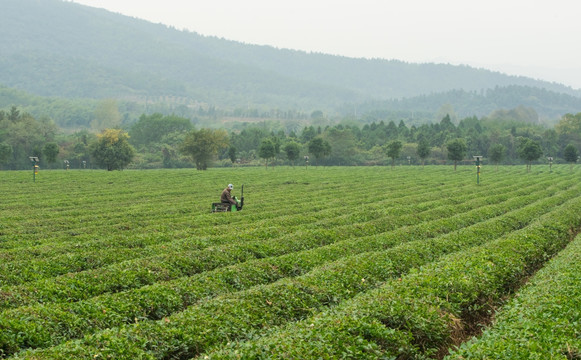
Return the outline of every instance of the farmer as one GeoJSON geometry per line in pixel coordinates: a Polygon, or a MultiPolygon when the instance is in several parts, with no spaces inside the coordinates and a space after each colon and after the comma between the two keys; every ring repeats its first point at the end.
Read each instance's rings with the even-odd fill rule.
{"type": "Polygon", "coordinates": [[[231,193],[233,186],[232,184],[229,184],[223,191],[220,199],[221,203],[232,204],[237,205],[237,201],[232,198],[231,193]]]}

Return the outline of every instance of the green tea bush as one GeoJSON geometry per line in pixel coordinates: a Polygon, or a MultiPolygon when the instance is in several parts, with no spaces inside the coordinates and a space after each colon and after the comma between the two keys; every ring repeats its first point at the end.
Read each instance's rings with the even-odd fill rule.
{"type": "Polygon", "coordinates": [[[446,359],[576,359],[581,357],[581,340],[579,336],[581,329],[581,235],[577,237],[567,248],[554,258],[530,280],[523,289],[519,290],[511,300],[497,312],[494,324],[479,337],[463,344],[449,355],[446,359]]]}
{"type": "MultiPolygon", "coordinates": [[[[21,173],[11,172],[0,186],[4,196],[0,229],[0,358],[127,358],[250,357],[351,358],[372,358],[442,356],[466,326],[520,284],[524,274],[530,273],[563,247],[561,226],[578,227],[568,214],[557,228],[531,231],[565,206],[573,207],[580,186],[575,172],[522,174],[509,166],[491,174],[478,187],[474,182],[472,169],[451,174],[439,167],[409,168],[387,172],[382,168],[332,168],[306,171],[278,168],[265,177],[262,169],[242,169],[234,173],[222,168],[200,173],[183,170],[110,173],[102,172],[45,172],[43,181],[37,181],[36,202],[27,202],[29,184],[18,179],[21,173]],[[479,249],[491,249],[496,255],[497,244],[530,229],[529,238],[544,249],[543,256],[514,254],[505,260],[475,256],[479,249]],[[241,213],[209,214],[209,205],[226,183],[245,183],[246,206],[241,213]],[[407,283],[418,274],[443,271],[437,264],[447,263],[453,268],[465,261],[466,270],[448,275],[449,281],[436,280],[394,291],[379,291],[407,283]],[[498,263],[513,273],[498,275],[499,282],[488,275],[498,263]],[[555,238],[552,247],[536,237],[555,238]]],[[[511,246],[527,254],[534,250],[518,242],[511,246]]]]}

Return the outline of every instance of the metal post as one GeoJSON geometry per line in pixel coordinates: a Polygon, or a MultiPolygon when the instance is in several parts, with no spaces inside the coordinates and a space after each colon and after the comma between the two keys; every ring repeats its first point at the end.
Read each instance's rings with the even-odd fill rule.
{"type": "Polygon", "coordinates": [[[35,178],[37,173],[38,173],[38,167],[37,163],[39,162],[39,158],[34,156],[30,156],[29,158],[32,164],[33,170],[33,182],[35,182],[35,178]]]}

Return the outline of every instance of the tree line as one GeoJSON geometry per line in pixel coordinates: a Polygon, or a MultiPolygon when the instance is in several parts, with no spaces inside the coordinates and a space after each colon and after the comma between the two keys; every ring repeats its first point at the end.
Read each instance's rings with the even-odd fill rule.
{"type": "Polygon", "coordinates": [[[347,118],[332,123],[320,112],[314,112],[311,117],[312,123],[296,130],[264,122],[259,124],[243,123],[228,131],[224,129],[196,128],[192,120],[175,115],[143,114],[138,121],[124,128],[119,127],[79,131],[67,134],[60,131],[53,121],[45,117],[37,119],[13,106],[9,111],[0,110],[0,169],[26,169],[30,167],[29,155],[39,157],[44,168],[60,168],[65,160],[73,168],[102,168],[110,170],[129,168],[169,168],[194,167],[202,171],[211,166],[278,165],[337,165],[341,166],[368,165],[457,164],[478,155],[491,163],[519,164],[526,163],[528,167],[537,160],[575,163],[581,147],[581,113],[564,115],[553,129],[536,124],[503,118],[487,117],[479,118],[472,116],[454,122],[448,113],[437,123],[408,126],[402,119],[398,122],[381,120],[361,125],[347,118]]]}

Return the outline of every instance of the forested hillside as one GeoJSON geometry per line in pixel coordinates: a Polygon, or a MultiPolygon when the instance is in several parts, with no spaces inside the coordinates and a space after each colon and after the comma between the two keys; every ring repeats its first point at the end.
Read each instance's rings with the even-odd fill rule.
{"type": "MultiPolygon", "coordinates": [[[[410,124],[414,123],[419,124],[425,122],[425,118],[440,112],[438,119],[447,113],[456,115],[456,122],[463,118],[473,116],[486,116],[500,110],[506,110],[518,107],[526,107],[534,110],[534,114],[527,121],[535,123],[553,125],[560,117],[573,109],[581,109],[581,98],[555,92],[542,88],[527,86],[510,85],[505,87],[497,87],[480,91],[468,91],[459,89],[428,95],[422,95],[410,98],[366,102],[358,106],[359,112],[373,117],[390,119],[395,121],[402,118],[407,120],[410,124]]],[[[511,120],[524,119],[512,116],[511,120]]]]}
{"type": "MultiPolygon", "coordinates": [[[[514,108],[520,105],[532,106],[542,119],[554,119],[565,113],[579,112],[580,92],[562,85],[462,66],[439,64],[410,64],[395,60],[357,59],[245,44],[184,31],[61,0],[2,0],[3,19],[0,23],[0,85],[42,96],[81,99],[114,98],[121,102],[133,102],[142,106],[127,111],[135,121],[141,112],[165,110],[169,113],[182,106],[180,115],[193,117],[193,111],[214,107],[233,112],[237,109],[257,109],[263,113],[274,109],[309,112],[319,109],[332,114],[350,114],[357,105],[361,110],[382,111],[393,115],[401,111],[427,112],[424,120],[435,120],[434,112],[452,98],[462,114],[482,116],[501,107],[514,108]],[[498,87],[507,89],[509,96],[503,96],[501,103],[480,94],[498,87]],[[167,109],[152,108],[160,104],[169,104],[167,109]],[[453,95],[458,91],[469,95],[460,97],[453,95]]],[[[5,108],[14,105],[28,107],[28,103],[11,103],[3,96],[0,107],[5,108]]]]}

